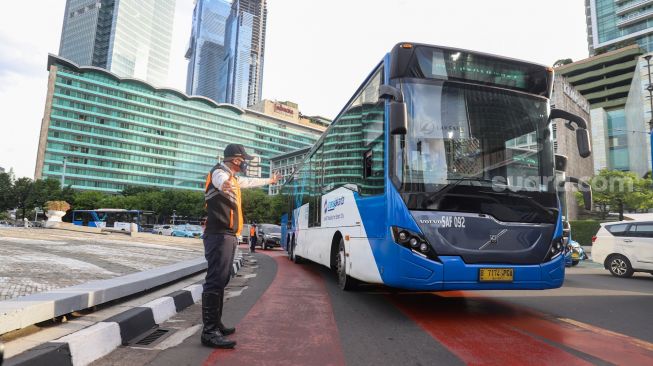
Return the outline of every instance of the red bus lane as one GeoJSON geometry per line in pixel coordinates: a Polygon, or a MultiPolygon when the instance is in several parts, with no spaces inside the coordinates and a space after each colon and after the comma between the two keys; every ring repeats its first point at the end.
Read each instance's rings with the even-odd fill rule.
{"type": "Polygon", "coordinates": [[[404,293],[390,297],[394,304],[437,340],[443,344],[469,365],[498,365],[547,364],[584,365],[589,363],[564,349],[572,349],[604,361],[621,365],[653,365],[653,345],[643,341],[571,320],[554,319],[537,312],[520,308],[500,301],[462,292],[447,292],[439,294],[431,293],[408,294],[404,293]]]}
{"type": "Polygon", "coordinates": [[[237,326],[237,332],[231,338],[238,342],[235,350],[216,350],[205,360],[204,365],[254,365],[258,364],[273,365],[344,365],[345,363],[338,332],[329,296],[322,277],[311,266],[298,266],[289,261],[283,252],[267,252],[276,260],[278,267],[277,274],[271,285],[245,317],[237,326]]]}

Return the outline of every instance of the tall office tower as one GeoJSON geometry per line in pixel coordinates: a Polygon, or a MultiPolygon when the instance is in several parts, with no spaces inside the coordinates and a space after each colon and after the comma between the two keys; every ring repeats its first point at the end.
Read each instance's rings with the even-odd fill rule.
{"type": "Polygon", "coordinates": [[[653,51],[653,0],[585,0],[586,10],[586,16],[589,50],[590,56],[618,49],[628,45],[636,43],[647,52],[653,51]]]}
{"type": "Polygon", "coordinates": [[[257,104],[261,100],[267,13],[267,0],[196,0],[192,32],[186,57],[189,61],[187,80],[187,94],[206,96],[218,102],[247,107],[257,104]]]}
{"type": "Polygon", "coordinates": [[[225,0],[196,0],[190,42],[185,57],[189,60],[186,89],[187,94],[204,96],[219,102],[226,102],[227,69],[225,65],[228,53],[225,44],[225,38],[227,26],[227,21],[230,17],[232,2],[225,0]]]}
{"type": "Polygon", "coordinates": [[[97,66],[108,70],[122,77],[131,77],[145,80],[156,85],[162,85],[167,82],[175,4],[175,0],[68,0],[66,6],[59,55],[80,65],[97,66]]]}
{"type": "Polygon", "coordinates": [[[232,16],[236,17],[236,24],[238,28],[235,41],[233,84],[233,98],[234,104],[250,106],[258,103],[261,99],[263,75],[267,18],[267,0],[235,0],[232,9],[232,16]]]}

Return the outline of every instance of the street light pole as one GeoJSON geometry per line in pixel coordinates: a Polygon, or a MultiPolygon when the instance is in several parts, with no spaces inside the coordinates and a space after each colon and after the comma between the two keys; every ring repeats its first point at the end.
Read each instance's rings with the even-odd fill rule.
{"type": "Polygon", "coordinates": [[[67,163],[67,157],[63,157],[63,164],[61,180],[61,185],[62,189],[64,188],[65,184],[65,178],[67,163]]]}
{"type": "Polygon", "coordinates": [[[173,214],[172,217],[173,221],[172,224],[175,225],[176,211],[177,210],[173,210],[173,214]]]}
{"type": "Polygon", "coordinates": [[[647,62],[648,85],[645,89],[649,91],[650,111],[650,118],[649,122],[650,140],[651,154],[652,170],[653,172],[653,84],[651,78],[651,59],[653,55],[649,54],[644,57],[647,62]]]}

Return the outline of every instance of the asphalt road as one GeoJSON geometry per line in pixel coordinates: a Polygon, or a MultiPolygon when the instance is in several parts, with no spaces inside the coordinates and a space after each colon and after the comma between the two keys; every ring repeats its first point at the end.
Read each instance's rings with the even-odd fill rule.
{"type": "Polygon", "coordinates": [[[366,287],[356,292],[342,292],[337,286],[335,277],[326,269],[314,264],[297,265],[290,262],[281,251],[269,251],[256,255],[258,262],[252,269],[257,276],[247,279],[247,288],[225,304],[225,323],[238,325],[234,338],[239,342],[235,350],[213,350],[200,346],[198,332],[201,322],[200,305],[194,305],[161,326],[176,330],[169,337],[153,347],[122,347],[94,364],[101,365],[411,365],[589,365],[653,365],[653,276],[647,274],[628,279],[614,278],[597,265],[587,263],[568,269],[564,287],[555,290],[419,293],[403,292],[376,286],[366,287]]]}

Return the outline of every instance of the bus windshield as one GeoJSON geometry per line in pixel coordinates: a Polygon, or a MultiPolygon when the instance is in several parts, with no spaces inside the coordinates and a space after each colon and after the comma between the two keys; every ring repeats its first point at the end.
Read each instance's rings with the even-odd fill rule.
{"type": "Polygon", "coordinates": [[[408,108],[408,133],[404,136],[394,136],[393,179],[402,193],[420,193],[420,199],[407,200],[411,209],[432,209],[453,211],[484,212],[506,221],[537,222],[552,222],[555,218],[554,212],[545,208],[555,206],[552,138],[548,121],[548,99],[504,89],[452,81],[417,79],[405,79],[401,85],[408,108]],[[465,194],[475,204],[465,204],[464,197],[456,197],[455,204],[447,204],[444,195],[465,194]],[[485,206],[479,198],[481,194],[485,197],[491,197],[485,206]]]}

